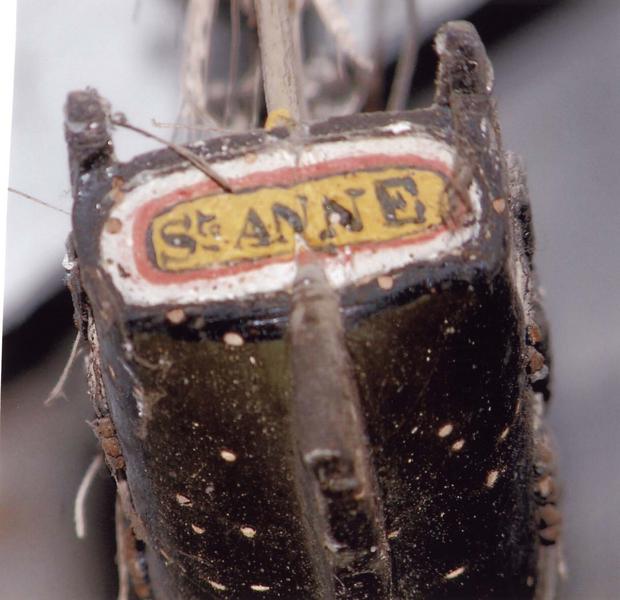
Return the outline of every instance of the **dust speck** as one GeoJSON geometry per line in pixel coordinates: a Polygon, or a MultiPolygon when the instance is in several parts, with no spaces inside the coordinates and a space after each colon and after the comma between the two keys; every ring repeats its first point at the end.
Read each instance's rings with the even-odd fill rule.
{"type": "Polygon", "coordinates": [[[394,284],[394,281],[392,277],[387,275],[382,275],[377,278],[377,282],[380,288],[384,290],[391,290],[394,284]]]}
{"type": "Polygon", "coordinates": [[[440,438],[444,438],[448,436],[452,433],[453,429],[453,425],[449,423],[447,423],[439,428],[437,434],[440,438]]]}
{"type": "Polygon", "coordinates": [[[499,471],[497,470],[492,470],[488,472],[485,482],[485,486],[488,488],[493,488],[495,484],[497,481],[499,475],[499,471]]]}
{"type": "Polygon", "coordinates": [[[236,454],[229,450],[223,449],[225,450],[221,450],[220,455],[226,462],[233,462],[237,460],[237,458],[236,454]]]}
{"type": "Polygon", "coordinates": [[[462,575],[465,571],[465,566],[461,566],[459,567],[454,569],[446,574],[444,577],[447,580],[453,579],[458,577],[462,575]]]}
{"type": "Polygon", "coordinates": [[[184,310],[180,308],[176,308],[167,312],[166,315],[167,320],[173,324],[179,324],[185,321],[186,317],[184,310]]]}
{"type": "Polygon", "coordinates": [[[454,442],[454,443],[451,447],[452,451],[459,452],[464,446],[465,442],[466,441],[462,438],[454,442]]]}
{"type": "Polygon", "coordinates": [[[187,497],[177,492],[176,496],[176,500],[179,505],[184,506],[190,506],[191,504],[191,500],[187,497]]]}
{"type": "Polygon", "coordinates": [[[227,332],[223,337],[223,341],[228,345],[236,347],[242,346],[244,344],[244,340],[242,336],[235,332],[227,332]]]}
{"type": "Polygon", "coordinates": [[[492,203],[494,210],[499,214],[503,213],[506,207],[506,203],[504,199],[502,198],[496,198],[492,203]]]}
{"type": "Polygon", "coordinates": [[[252,539],[250,538],[254,538],[256,534],[256,530],[252,527],[248,526],[244,526],[240,528],[241,533],[246,537],[252,539]]]}
{"type": "Polygon", "coordinates": [[[211,586],[214,589],[218,590],[223,591],[227,589],[226,586],[218,582],[212,580],[208,580],[208,582],[211,586]]]}

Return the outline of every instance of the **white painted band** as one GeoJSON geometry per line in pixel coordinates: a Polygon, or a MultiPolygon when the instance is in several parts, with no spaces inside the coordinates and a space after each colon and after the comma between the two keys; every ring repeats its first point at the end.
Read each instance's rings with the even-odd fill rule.
{"type": "MultiPolygon", "coordinates": [[[[112,209],[109,216],[122,222],[122,231],[113,233],[103,229],[100,244],[102,265],[127,304],[145,307],[166,304],[194,304],[227,300],[240,300],[256,294],[268,294],[291,289],[296,273],[295,261],[267,264],[242,272],[213,278],[163,284],[149,282],[140,275],[135,261],[132,234],[137,210],[146,203],[180,189],[205,181],[206,175],[193,167],[183,171],[165,175],[143,173],[129,184],[130,189],[112,209]]],[[[453,169],[454,153],[448,145],[420,134],[408,121],[392,123],[385,129],[398,135],[391,137],[319,143],[295,150],[290,143],[274,141],[272,150],[261,152],[251,164],[243,157],[211,164],[225,178],[233,179],[278,169],[313,165],[336,159],[376,155],[414,155],[423,159],[441,162],[449,173],[453,169]]],[[[326,255],[323,262],[328,281],[335,289],[362,282],[418,261],[433,261],[455,252],[465,243],[478,235],[481,210],[481,188],[474,180],[469,189],[473,220],[456,230],[446,230],[425,241],[414,241],[410,244],[374,249],[345,249],[336,256],[326,255]]]]}

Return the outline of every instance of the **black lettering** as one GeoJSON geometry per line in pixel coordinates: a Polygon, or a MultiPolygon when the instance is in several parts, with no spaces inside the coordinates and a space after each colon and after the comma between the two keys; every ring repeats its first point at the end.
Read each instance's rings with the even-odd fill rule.
{"type": "Polygon", "coordinates": [[[334,200],[324,197],[323,206],[326,227],[320,234],[320,239],[323,240],[334,238],[337,234],[334,225],[339,225],[350,231],[357,232],[363,230],[363,225],[357,204],[356,199],[364,194],[364,189],[359,189],[352,188],[345,190],[352,200],[352,212],[334,200]]]}
{"type": "MultiPolygon", "coordinates": [[[[219,225],[212,223],[215,219],[215,216],[210,214],[205,214],[200,211],[196,211],[197,221],[197,229],[199,234],[204,237],[215,237],[219,232],[219,225]],[[205,225],[209,222],[213,224],[205,232],[205,225]]],[[[216,244],[201,244],[201,248],[210,251],[217,251],[221,248],[216,244]]]]}
{"type": "Polygon", "coordinates": [[[191,224],[191,220],[188,215],[184,215],[182,219],[178,219],[165,223],[162,227],[160,233],[164,243],[174,248],[182,248],[187,249],[187,253],[185,257],[172,256],[166,252],[162,252],[161,259],[164,266],[171,262],[175,262],[186,260],[187,256],[195,253],[196,249],[196,241],[189,235],[182,232],[190,230],[191,224]]]}
{"type": "Polygon", "coordinates": [[[254,209],[249,209],[244,222],[243,228],[237,240],[236,245],[237,248],[241,248],[241,243],[243,239],[255,240],[255,243],[249,245],[253,247],[269,246],[271,242],[268,230],[259,216],[254,209]]]}
{"type": "Polygon", "coordinates": [[[191,225],[191,221],[188,215],[186,215],[181,219],[167,222],[161,229],[161,236],[163,241],[168,245],[177,248],[187,248],[190,254],[194,253],[196,248],[196,242],[192,237],[184,233],[178,231],[178,227],[180,226],[186,231],[190,229],[191,225]],[[171,228],[174,230],[176,227],[177,231],[169,231],[171,228]]]}
{"type": "MultiPolygon", "coordinates": [[[[286,239],[282,231],[282,221],[285,221],[292,229],[294,233],[303,233],[306,224],[307,216],[304,209],[304,219],[302,219],[298,213],[292,209],[280,203],[277,202],[272,205],[272,212],[276,229],[278,235],[277,242],[282,243],[286,242],[286,239]]],[[[302,206],[305,210],[305,206],[302,202],[302,206]]]]}
{"type": "Polygon", "coordinates": [[[387,226],[399,226],[410,223],[419,224],[425,222],[425,207],[418,197],[417,187],[412,177],[398,177],[375,181],[375,191],[387,226]],[[402,191],[404,191],[415,198],[414,211],[415,209],[415,216],[400,216],[397,211],[402,211],[407,209],[407,201],[403,198],[402,191]]]}

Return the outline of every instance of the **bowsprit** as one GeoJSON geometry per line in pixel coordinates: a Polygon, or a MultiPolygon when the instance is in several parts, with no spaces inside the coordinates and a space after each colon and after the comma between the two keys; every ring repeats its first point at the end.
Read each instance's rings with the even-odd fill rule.
{"type": "Polygon", "coordinates": [[[119,560],[138,598],[551,598],[557,571],[559,523],[553,457],[542,416],[548,396],[547,336],[532,267],[533,243],[526,186],[519,160],[502,149],[492,92],[492,70],[475,30],[464,22],[443,26],[435,41],[440,60],[434,105],[422,111],[354,115],[291,130],[284,127],[222,137],[186,148],[219,175],[217,181],[172,148],[118,163],[113,153],[107,104],[92,90],[70,94],[67,105],[67,134],[74,199],[70,279],[78,325],[90,346],[90,385],[97,417],[95,427],[118,487],[119,560]]]}

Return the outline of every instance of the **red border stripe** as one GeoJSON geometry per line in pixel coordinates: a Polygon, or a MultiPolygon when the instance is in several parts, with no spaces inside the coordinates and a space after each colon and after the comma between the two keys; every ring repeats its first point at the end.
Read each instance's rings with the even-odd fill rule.
{"type": "MultiPolygon", "coordinates": [[[[181,202],[225,191],[211,179],[197,184],[178,189],[148,202],[137,209],[133,229],[133,246],[134,258],[139,274],[148,282],[161,285],[183,283],[196,280],[208,280],[253,270],[272,264],[290,262],[291,256],[265,258],[216,268],[211,267],[180,273],[163,272],[157,269],[150,262],[147,250],[147,234],[149,225],[154,217],[166,209],[181,202]]],[[[286,167],[270,171],[260,171],[231,181],[235,186],[235,191],[279,185],[291,185],[325,176],[361,170],[365,168],[410,166],[438,172],[449,178],[452,173],[442,161],[425,159],[415,155],[393,155],[377,154],[338,159],[301,167],[286,167]]],[[[384,242],[369,242],[357,244],[354,251],[395,247],[428,241],[447,229],[444,225],[426,234],[421,234],[384,242]]]]}

